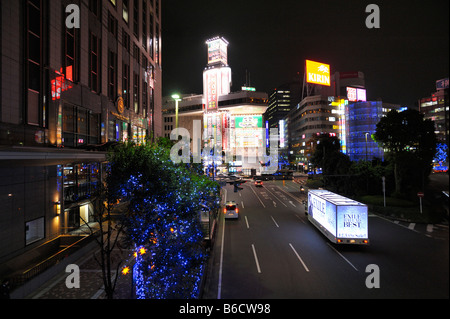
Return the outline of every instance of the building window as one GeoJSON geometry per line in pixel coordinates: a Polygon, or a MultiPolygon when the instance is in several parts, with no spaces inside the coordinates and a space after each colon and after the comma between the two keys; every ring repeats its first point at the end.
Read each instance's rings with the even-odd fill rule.
{"type": "Polygon", "coordinates": [[[101,13],[101,8],[100,6],[101,0],[89,0],[89,9],[94,15],[98,17],[101,16],[100,11],[101,13]]]}
{"type": "Polygon", "coordinates": [[[142,116],[145,117],[147,116],[147,108],[148,90],[148,86],[144,79],[142,83],[142,116]]]}
{"type": "Polygon", "coordinates": [[[123,20],[128,24],[129,20],[129,0],[123,0],[122,13],[123,20]]]}
{"type": "Polygon", "coordinates": [[[108,31],[114,35],[114,37],[117,37],[117,32],[118,24],[117,19],[110,13],[112,12],[108,12],[108,31]]]}
{"type": "Polygon", "coordinates": [[[99,163],[92,163],[90,164],[67,164],[63,170],[63,185],[64,203],[66,207],[78,201],[86,199],[92,196],[98,188],[100,179],[99,168],[99,163]]]}
{"type": "Polygon", "coordinates": [[[154,34],[153,30],[154,26],[154,20],[153,13],[151,13],[150,16],[150,24],[149,41],[149,50],[150,56],[153,60],[154,57],[153,48],[153,42],[154,34]]]}
{"type": "Polygon", "coordinates": [[[93,92],[100,93],[100,78],[99,74],[100,66],[99,59],[100,55],[99,50],[101,45],[100,43],[100,39],[96,36],[90,32],[90,39],[89,46],[90,44],[89,52],[90,50],[89,56],[90,60],[89,61],[89,73],[90,75],[89,80],[89,84],[90,88],[93,92]]]}
{"type": "Polygon", "coordinates": [[[156,24],[155,45],[155,61],[158,65],[160,63],[159,56],[159,39],[160,35],[159,26],[160,25],[156,24]]]}
{"type": "Polygon", "coordinates": [[[109,50],[108,51],[108,96],[111,100],[115,100],[116,96],[116,80],[117,76],[116,72],[117,60],[117,54],[109,50]]]}
{"type": "Polygon", "coordinates": [[[130,50],[130,37],[127,32],[123,29],[122,30],[122,45],[126,50],[128,53],[130,50]]]}
{"type": "Polygon", "coordinates": [[[133,7],[133,32],[137,39],[139,36],[138,29],[139,31],[138,23],[139,5],[139,0],[134,0],[133,7]]]}
{"type": "Polygon", "coordinates": [[[129,79],[130,75],[130,67],[128,63],[123,62],[122,85],[122,91],[123,89],[122,95],[124,102],[124,106],[127,108],[129,108],[129,101],[130,81],[129,79]]]}
{"type": "Polygon", "coordinates": [[[38,0],[36,1],[27,1],[26,6],[27,23],[26,40],[26,45],[27,49],[26,54],[26,63],[27,103],[27,110],[26,119],[28,124],[33,125],[40,125],[40,113],[42,113],[41,106],[42,108],[41,98],[42,76],[41,72],[42,58],[42,2],[38,0]]]}
{"type": "Polygon", "coordinates": [[[139,113],[139,74],[135,73],[133,73],[133,105],[135,113],[139,113]]]}
{"type": "Polygon", "coordinates": [[[78,29],[74,28],[69,28],[65,27],[64,43],[64,62],[65,78],[70,81],[74,82],[78,82],[78,52],[77,52],[79,45],[78,46],[79,40],[79,34],[78,29]]]}
{"type": "Polygon", "coordinates": [[[142,44],[144,49],[147,50],[147,9],[147,0],[142,0],[142,44]]]}

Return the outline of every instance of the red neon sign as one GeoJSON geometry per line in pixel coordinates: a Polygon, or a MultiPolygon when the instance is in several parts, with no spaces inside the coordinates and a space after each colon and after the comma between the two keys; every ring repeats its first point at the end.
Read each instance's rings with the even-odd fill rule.
{"type": "Polygon", "coordinates": [[[55,76],[55,79],[51,81],[51,90],[52,100],[56,100],[61,98],[61,93],[70,89],[74,86],[72,86],[73,74],[73,70],[72,66],[68,66],[67,68],[66,66],[66,74],[63,73],[63,69],[62,67],[58,73],[58,71],[54,72],[60,76],[55,76]]]}

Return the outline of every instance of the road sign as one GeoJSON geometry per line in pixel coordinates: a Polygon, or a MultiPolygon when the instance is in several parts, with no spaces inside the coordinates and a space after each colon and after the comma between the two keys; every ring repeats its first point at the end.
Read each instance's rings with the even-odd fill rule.
{"type": "Polygon", "coordinates": [[[422,207],[422,197],[424,197],[424,193],[422,192],[418,192],[417,195],[419,197],[420,205],[420,213],[421,213],[423,212],[422,207]]]}

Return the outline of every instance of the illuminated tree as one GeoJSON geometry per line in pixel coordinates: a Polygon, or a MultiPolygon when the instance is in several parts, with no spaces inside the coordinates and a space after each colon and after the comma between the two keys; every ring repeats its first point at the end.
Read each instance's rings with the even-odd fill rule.
{"type": "Polygon", "coordinates": [[[185,164],[174,164],[170,159],[170,151],[168,141],[159,141],[161,143],[141,145],[128,144],[116,149],[111,159],[111,173],[108,178],[111,190],[118,198],[129,203],[128,212],[122,220],[130,243],[136,251],[133,274],[136,284],[136,298],[195,298],[198,293],[198,288],[205,259],[202,243],[204,236],[200,221],[200,205],[216,205],[219,194],[218,184],[196,173],[196,169],[185,164]],[[144,254],[138,253],[143,249],[147,252],[144,254]]]}

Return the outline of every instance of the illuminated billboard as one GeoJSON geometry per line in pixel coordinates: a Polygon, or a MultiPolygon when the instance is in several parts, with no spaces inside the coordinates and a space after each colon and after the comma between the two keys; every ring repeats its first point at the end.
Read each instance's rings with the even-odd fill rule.
{"type": "Polygon", "coordinates": [[[340,206],[337,206],[337,238],[368,238],[368,225],[367,206],[355,205],[344,205],[340,206]]]}
{"type": "Polygon", "coordinates": [[[347,97],[348,101],[354,102],[361,101],[366,101],[366,90],[361,88],[347,87],[347,97]]]}
{"type": "Polygon", "coordinates": [[[241,148],[245,147],[248,148],[262,148],[264,141],[264,131],[263,126],[262,115],[245,115],[243,116],[236,116],[232,117],[232,128],[234,128],[232,135],[231,146],[241,148]]]}
{"type": "Polygon", "coordinates": [[[327,64],[322,63],[309,60],[306,60],[306,82],[313,84],[317,84],[321,85],[330,86],[330,66],[327,64]]]}
{"type": "Polygon", "coordinates": [[[308,193],[308,218],[331,240],[335,242],[342,242],[347,239],[352,239],[354,243],[368,243],[368,210],[367,206],[358,202],[326,190],[310,190],[308,193]]]}
{"type": "Polygon", "coordinates": [[[208,47],[208,65],[210,65],[218,63],[222,63],[227,66],[227,47],[229,43],[223,38],[221,37],[214,37],[214,38],[207,40],[206,43],[208,47]]]}
{"type": "Polygon", "coordinates": [[[203,78],[205,106],[205,111],[212,110],[216,110],[218,107],[218,100],[219,96],[229,94],[231,85],[231,69],[228,67],[216,67],[214,68],[208,69],[203,72],[203,78]]]}

